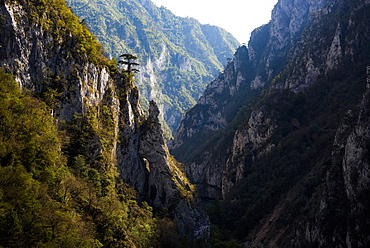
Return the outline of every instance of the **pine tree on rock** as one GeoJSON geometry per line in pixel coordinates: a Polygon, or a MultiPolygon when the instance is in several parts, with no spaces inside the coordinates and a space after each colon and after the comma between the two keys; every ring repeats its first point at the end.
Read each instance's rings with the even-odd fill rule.
{"type": "Polygon", "coordinates": [[[132,68],[132,66],[137,66],[140,64],[133,61],[136,61],[138,59],[137,57],[131,54],[123,54],[118,57],[120,57],[124,59],[118,62],[118,63],[126,65],[127,67],[126,71],[130,74],[133,72],[134,73],[140,72],[139,71],[139,70],[135,68],[132,68]]]}

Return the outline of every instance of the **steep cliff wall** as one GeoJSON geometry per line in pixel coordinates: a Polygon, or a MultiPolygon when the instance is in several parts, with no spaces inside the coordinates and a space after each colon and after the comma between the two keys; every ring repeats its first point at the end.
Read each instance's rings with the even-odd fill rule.
{"type": "MultiPolygon", "coordinates": [[[[337,247],[343,245],[361,246],[367,242],[366,230],[369,217],[362,206],[368,203],[361,200],[362,192],[367,192],[367,173],[363,170],[367,165],[367,147],[360,142],[366,139],[366,123],[359,131],[355,127],[359,121],[355,110],[362,97],[366,100],[364,73],[366,66],[370,63],[368,18],[370,7],[368,1],[281,1],[275,6],[270,23],[254,30],[248,48],[244,48],[248,54],[244,67],[232,74],[227,66],[219,78],[211,82],[198,104],[186,114],[175,136],[173,154],[186,164],[187,173],[200,190],[205,199],[221,198],[220,212],[229,218],[221,219],[215,215],[210,217],[223,230],[233,230],[232,237],[244,241],[246,246],[255,247],[267,244],[271,247],[308,246],[337,247]],[[248,73],[235,95],[230,94],[235,87],[229,84],[227,79],[243,71],[248,73]],[[355,217],[343,218],[350,213],[364,215],[364,221],[355,217]],[[218,121],[222,125],[210,125],[203,120],[218,121]],[[212,108],[206,105],[209,96],[209,106],[222,106],[222,108],[212,108]],[[234,112],[227,112],[230,106],[236,107],[234,112]],[[354,138],[353,130],[357,130],[359,137],[354,138]],[[339,125],[343,118],[350,122],[343,121],[343,126],[339,125]],[[240,102],[234,100],[240,96],[240,102]],[[359,187],[360,180],[364,188],[359,187]]],[[[228,66],[239,59],[237,55],[228,66]]]]}
{"type": "Polygon", "coordinates": [[[203,95],[199,100],[196,106],[186,114],[181,124],[176,133],[175,139],[172,143],[173,148],[179,147],[186,139],[190,138],[197,133],[204,130],[219,130],[229,124],[231,119],[229,115],[231,111],[235,112],[235,108],[230,110],[229,104],[225,104],[226,99],[237,102],[238,92],[247,90],[246,81],[249,77],[248,72],[245,68],[248,68],[249,64],[248,50],[244,45],[238,49],[235,55],[234,60],[227,65],[223,73],[208,85],[203,95]]]}
{"type": "MultiPolygon", "coordinates": [[[[189,157],[185,158],[180,157],[185,152],[194,149],[195,137],[191,139],[194,134],[200,133],[210,139],[215,131],[227,128],[233,131],[226,131],[228,138],[219,142],[222,149],[226,150],[233,145],[231,135],[242,120],[237,119],[249,118],[250,110],[241,110],[241,106],[248,106],[270,83],[272,79],[280,73],[288,62],[287,55],[299,40],[304,29],[310,21],[311,14],[325,6],[326,1],[313,2],[288,0],[279,2],[275,7],[270,22],[252,32],[248,48],[242,47],[238,49],[233,60],[225,68],[224,72],[217,78],[210,83],[195,107],[187,112],[177,131],[171,144],[174,154],[182,161],[188,163],[189,176],[198,184],[207,185],[208,179],[201,179],[204,171],[213,171],[213,167],[221,169],[214,174],[219,176],[212,182],[212,188],[218,188],[218,193],[211,195],[221,197],[222,188],[226,190],[227,186],[222,187],[222,181],[219,177],[225,169],[227,158],[230,154],[225,155],[223,159],[218,158],[203,160],[200,165],[189,157]]],[[[245,131],[256,136],[265,136],[264,140],[268,139],[275,124],[271,120],[267,122],[272,127],[269,134],[258,134],[256,130],[245,131]]],[[[257,122],[252,119],[262,115],[266,110],[261,109],[255,111],[252,115],[250,123],[257,122]]],[[[210,154],[214,154],[214,145],[210,151],[205,151],[203,155],[207,159],[210,154]]],[[[232,171],[239,170],[228,162],[227,167],[232,171]]],[[[227,185],[236,179],[224,179],[224,184],[227,185]]],[[[243,150],[246,142],[242,142],[241,147],[236,149],[243,150]]],[[[246,140],[236,136],[235,140],[246,140]]],[[[214,178],[210,175],[203,178],[214,178]]],[[[250,147],[255,151],[258,147],[250,147]]],[[[259,148],[262,144],[256,144],[259,148]]],[[[235,161],[234,157],[229,161],[235,161]]],[[[244,132],[240,131],[237,136],[244,132]]],[[[230,175],[235,173],[225,173],[230,175]]]]}
{"type": "MultiPolygon", "coordinates": [[[[369,202],[365,196],[369,189],[369,175],[367,171],[369,151],[367,147],[368,139],[367,131],[369,123],[367,116],[369,88],[367,84],[366,88],[362,88],[363,94],[357,106],[353,105],[339,122],[330,139],[321,149],[326,150],[325,157],[312,157],[301,165],[300,169],[310,165],[310,170],[292,187],[284,198],[279,201],[248,236],[251,241],[246,243],[249,247],[255,247],[264,243],[270,246],[281,246],[292,245],[298,247],[312,246],[317,247],[337,247],[341,246],[352,247],[366,247],[369,243],[369,236],[367,232],[370,217],[367,210],[369,202]]],[[[360,77],[365,82],[364,77],[360,77]]]]}
{"type": "MultiPolygon", "coordinates": [[[[224,73],[210,83],[198,103],[199,107],[197,106],[185,116],[184,120],[177,132],[174,141],[174,147],[177,147],[183,143],[183,137],[191,137],[193,132],[198,132],[196,127],[205,125],[197,123],[188,123],[188,119],[190,119],[193,112],[202,105],[214,105],[209,111],[208,115],[219,116],[218,119],[223,126],[229,123],[231,118],[225,115],[235,116],[237,111],[235,109],[230,113],[226,111],[222,111],[219,106],[224,105],[224,110],[235,102],[232,98],[238,98],[241,94],[245,99],[246,95],[246,91],[256,91],[264,86],[283,69],[287,62],[287,58],[290,49],[292,49],[301,38],[301,34],[308,23],[312,13],[324,7],[325,1],[313,2],[288,0],[279,2],[274,9],[271,21],[267,24],[253,31],[248,47],[241,47],[236,53],[233,61],[225,68],[224,73]],[[189,126],[191,130],[186,130],[186,126],[189,126]],[[222,91],[231,91],[225,93],[222,91]]],[[[246,103],[241,100],[235,108],[238,109],[241,105],[246,103]]],[[[209,130],[215,129],[212,125],[209,130]]],[[[211,119],[205,121],[212,123],[211,119]]]]}
{"type": "MultiPolygon", "coordinates": [[[[158,120],[159,110],[155,103],[151,102],[147,118],[139,103],[139,91],[134,85],[132,76],[120,71],[115,64],[104,57],[100,46],[93,36],[70,11],[65,5],[64,1],[56,1],[49,4],[45,1],[35,1],[30,4],[26,1],[19,1],[2,1],[0,5],[1,16],[0,23],[0,66],[13,75],[20,86],[32,92],[50,105],[54,117],[58,120],[60,128],[68,132],[74,128],[79,130],[70,140],[74,147],[65,148],[70,158],[69,164],[73,166],[82,158],[97,170],[114,172],[119,170],[119,177],[132,186],[138,191],[138,201],[146,201],[158,211],[164,208],[168,208],[172,218],[177,219],[181,234],[188,234],[190,238],[203,238],[209,236],[209,221],[195,201],[192,186],[180,168],[180,164],[171,157],[164,142],[162,129],[158,120]]],[[[104,181],[105,187],[113,187],[118,178],[109,178],[104,181]]]]}
{"type": "MultiPolygon", "coordinates": [[[[307,228],[307,234],[311,242],[318,242],[321,247],[335,247],[345,244],[349,247],[365,247],[369,245],[369,235],[366,230],[369,228],[369,201],[367,197],[370,189],[369,158],[369,127],[370,123],[369,116],[369,104],[370,96],[369,85],[368,83],[360,105],[355,111],[349,110],[346,116],[342,121],[336,133],[333,146],[332,159],[332,164],[329,168],[326,177],[325,186],[316,219],[316,229],[307,228]]],[[[314,226],[311,222],[307,226],[314,226]]],[[[370,70],[368,74],[370,77],[370,70]]]]}

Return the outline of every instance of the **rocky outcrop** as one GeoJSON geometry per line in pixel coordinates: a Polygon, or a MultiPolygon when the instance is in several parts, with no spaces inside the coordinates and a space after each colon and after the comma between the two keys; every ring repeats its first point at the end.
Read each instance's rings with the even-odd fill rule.
{"type": "MultiPolygon", "coordinates": [[[[182,150],[182,146],[188,150],[186,141],[195,140],[198,134],[202,135],[206,132],[222,130],[227,127],[241,106],[246,105],[266,87],[276,90],[289,90],[295,92],[301,92],[314,83],[328,75],[340,74],[339,70],[345,61],[355,61],[354,55],[359,48],[359,44],[366,44],[367,33],[361,31],[363,18],[356,18],[358,9],[364,7],[363,2],[354,7],[350,18],[339,20],[338,15],[332,13],[342,13],[348,9],[347,1],[325,1],[285,0],[279,2],[274,8],[271,21],[253,32],[247,48],[239,49],[234,60],[226,66],[224,73],[210,83],[195,107],[186,113],[177,131],[171,144],[174,152],[182,150]],[[246,56],[236,56],[240,53],[246,56]],[[354,38],[353,34],[360,34],[354,38]],[[324,33],[319,31],[326,29],[324,33]],[[235,70],[231,70],[233,65],[235,70]]],[[[269,113],[264,114],[269,121],[265,129],[261,129],[259,133],[247,124],[235,133],[233,143],[228,144],[235,147],[229,152],[235,156],[242,150],[247,149],[250,137],[271,137],[279,124],[277,120],[279,114],[269,113]],[[240,139],[248,143],[240,145],[240,139]]],[[[206,159],[200,164],[189,160],[190,175],[200,175],[204,171],[203,166],[213,166],[220,162],[206,159]]],[[[232,171],[240,171],[236,174],[242,175],[243,168],[237,168],[228,163],[236,159],[230,157],[215,168],[228,168],[232,171]]],[[[252,151],[262,145],[268,150],[275,145],[266,139],[259,146],[252,145],[252,151]]],[[[260,110],[251,111],[246,119],[253,119],[253,115],[261,112],[264,108],[256,107],[260,110]]],[[[292,119],[293,126],[300,126],[299,121],[292,119]]],[[[205,158],[214,152],[209,150],[203,154],[205,158]]],[[[225,174],[234,174],[234,172],[227,173],[224,169],[225,174]]],[[[277,100],[270,100],[278,104],[277,100]]]]}
{"type": "Polygon", "coordinates": [[[366,22],[366,16],[359,17],[359,9],[366,8],[364,2],[356,3],[357,6],[353,8],[349,18],[338,18],[351,7],[347,1],[338,1],[331,1],[311,14],[311,22],[294,48],[289,66],[290,70],[286,74],[284,80],[276,80],[276,87],[288,89],[296,92],[301,91],[326,75],[337,73],[346,61],[353,61],[357,59],[353,56],[359,48],[359,44],[366,43],[362,38],[368,35],[364,30],[363,23],[366,22]],[[323,34],[317,31],[323,29],[328,30],[323,34]],[[334,17],[333,13],[339,13],[334,17]],[[351,35],[358,34],[354,37],[351,35]]]}
{"type": "MultiPolygon", "coordinates": [[[[67,48],[76,42],[71,34],[65,34],[57,40],[53,36],[41,23],[34,24],[30,19],[28,15],[29,10],[26,6],[21,4],[17,5],[3,2],[0,7],[1,13],[3,17],[2,24],[0,49],[1,49],[0,67],[6,68],[6,71],[14,75],[16,80],[22,88],[28,89],[38,93],[44,92],[48,87],[57,88],[65,88],[60,97],[62,100],[54,113],[60,120],[70,120],[74,113],[87,113],[87,105],[93,107],[97,107],[102,101],[108,88],[112,86],[113,81],[106,68],[97,66],[89,61],[85,58],[79,58],[73,50],[67,48]]],[[[50,16],[43,16],[44,19],[53,18],[50,16]]]]}
{"type": "MultiPolygon", "coordinates": [[[[331,1],[311,16],[312,22],[306,29],[302,36],[302,41],[298,43],[294,50],[290,65],[286,68],[287,72],[276,78],[276,88],[283,89],[288,89],[295,92],[305,92],[309,95],[315,94],[310,86],[314,85],[315,92],[319,92],[318,85],[330,85],[330,87],[339,87],[343,81],[347,80],[352,87],[359,87],[357,98],[352,98],[354,102],[346,101],[347,105],[342,105],[346,110],[346,114],[331,131],[335,133],[334,141],[321,149],[331,148],[331,156],[322,155],[321,161],[315,165],[313,157],[303,163],[301,168],[310,164],[314,165],[312,171],[289,191],[288,195],[279,202],[257,229],[248,236],[255,240],[248,244],[251,248],[268,242],[269,246],[320,247],[365,247],[369,245],[369,236],[367,232],[370,217],[367,210],[369,203],[364,195],[369,193],[368,153],[368,134],[369,124],[368,113],[369,85],[363,90],[364,83],[362,73],[356,70],[364,68],[370,57],[360,55],[367,52],[357,45],[369,43],[369,29],[366,23],[366,13],[369,13],[369,4],[364,2],[331,1]],[[349,107],[357,103],[362,94],[361,104],[355,108],[349,107]],[[289,213],[293,208],[295,212],[295,222],[289,213]],[[328,32],[324,34],[319,32],[324,28],[328,32]],[[319,183],[318,179],[323,180],[323,184],[319,183]],[[284,225],[284,219],[289,219],[284,225]],[[355,59],[354,54],[360,56],[355,59]]],[[[332,101],[344,101],[342,96],[340,100],[322,101],[329,106],[332,101]]],[[[302,130],[302,126],[291,124],[295,127],[302,130]]],[[[233,170],[240,171],[243,166],[233,170]]],[[[324,93],[321,97],[328,97],[324,93]]],[[[252,164],[248,161],[243,164],[252,164]]],[[[311,147],[318,144],[313,143],[311,147]]],[[[351,93],[345,96],[350,97],[351,93]]]]}
{"type": "Polygon", "coordinates": [[[131,123],[131,127],[127,124],[120,138],[122,140],[118,146],[118,160],[121,177],[127,182],[135,187],[138,191],[140,201],[147,201],[157,212],[164,208],[168,209],[173,217],[178,221],[178,225],[181,235],[189,235],[190,238],[201,239],[209,236],[210,232],[210,223],[202,208],[196,202],[194,198],[194,189],[182,170],[181,165],[170,155],[164,140],[160,122],[158,117],[160,112],[155,102],[151,100],[149,110],[149,114],[146,119],[142,119],[142,123],[131,123]],[[133,128],[138,125],[139,128],[133,128]]]}
{"type": "Polygon", "coordinates": [[[261,45],[260,38],[252,36],[267,35],[262,32],[253,32],[249,44],[250,50],[254,51],[257,54],[253,54],[254,61],[251,59],[256,66],[256,74],[252,86],[257,87],[263,87],[275,77],[284,67],[287,62],[287,56],[289,56],[290,50],[299,40],[304,29],[310,21],[312,15],[323,8],[326,4],[327,0],[312,1],[300,0],[284,0],[278,2],[273,10],[270,23],[264,28],[269,30],[267,36],[262,44],[265,43],[265,49],[261,49],[261,45]]]}
{"type": "MultiPolygon", "coordinates": [[[[148,184],[148,189],[144,192],[148,194],[148,200],[154,207],[161,208],[165,207],[168,208],[173,204],[174,197],[176,196],[180,198],[175,181],[177,180],[181,181],[180,178],[175,179],[175,175],[172,175],[172,170],[176,169],[169,167],[175,165],[168,162],[170,155],[163,139],[163,133],[158,119],[159,111],[157,106],[154,101],[150,101],[149,114],[148,118],[144,121],[140,127],[140,132],[139,149],[138,153],[145,163],[145,167],[148,171],[148,179],[141,181],[148,184]],[[172,180],[168,180],[169,177],[172,180]]],[[[181,182],[185,190],[190,189],[190,185],[185,182],[181,182]]]]}
{"type": "Polygon", "coordinates": [[[369,124],[368,112],[369,106],[369,85],[367,85],[360,104],[354,109],[347,112],[338,126],[331,148],[331,154],[327,161],[327,166],[320,165],[315,168],[288,193],[287,197],[280,201],[273,210],[263,221],[263,225],[258,227],[256,232],[250,235],[254,240],[247,244],[252,247],[258,246],[263,242],[268,242],[270,246],[283,246],[287,244],[297,247],[313,246],[318,247],[368,247],[370,238],[368,232],[370,215],[367,210],[370,203],[366,196],[369,192],[370,187],[369,160],[368,162],[369,124]],[[319,186],[311,196],[312,198],[307,201],[307,189],[303,185],[308,183],[311,188],[314,177],[322,178],[323,184],[315,183],[319,186]],[[289,209],[296,209],[298,216],[293,225],[281,225],[283,219],[288,218],[289,209]],[[293,204],[300,204],[306,202],[305,210],[301,210],[303,206],[298,207],[293,204]]]}

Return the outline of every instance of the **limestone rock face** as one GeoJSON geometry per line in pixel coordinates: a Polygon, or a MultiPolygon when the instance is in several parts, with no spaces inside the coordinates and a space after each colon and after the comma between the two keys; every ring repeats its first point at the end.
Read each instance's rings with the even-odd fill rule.
{"type": "Polygon", "coordinates": [[[170,210],[178,222],[179,231],[183,235],[188,234],[190,238],[195,239],[208,237],[210,233],[210,225],[209,220],[204,211],[193,199],[191,185],[184,173],[180,168],[181,165],[170,155],[164,140],[160,122],[158,117],[160,112],[155,102],[151,100],[150,104],[148,117],[141,123],[137,133],[132,133],[127,136],[121,137],[124,140],[131,137],[132,141],[128,145],[131,149],[131,154],[126,152],[127,150],[121,150],[120,160],[122,159],[120,168],[122,177],[132,185],[138,189],[139,196],[139,200],[146,201],[157,210],[165,208],[170,210]],[[133,165],[124,166],[126,161],[134,160],[138,161],[133,165]]]}
{"type": "MultiPolygon", "coordinates": [[[[370,122],[368,110],[370,95],[368,84],[357,107],[348,110],[336,127],[332,140],[325,149],[329,148],[328,155],[321,160],[309,173],[292,188],[287,193],[262,220],[260,224],[248,236],[252,241],[245,244],[249,247],[257,247],[263,243],[271,247],[290,245],[296,247],[306,247],[310,246],[321,247],[365,247],[369,245],[369,235],[367,230],[369,226],[369,208],[370,202],[366,196],[370,188],[368,154],[369,132],[370,122]],[[321,178],[322,182],[316,181],[316,188],[312,187],[312,183],[321,178]],[[282,224],[287,217],[289,223],[282,224]],[[311,190],[312,194],[307,194],[307,190],[311,190]],[[276,233],[284,233],[281,237],[276,233]],[[297,218],[290,218],[296,214],[297,218]]],[[[239,153],[237,157],[233,154],[232,158],[239,158],[238,162],[253,165],[253,160],[248,157],[254,149],[250,148],[239,153]]],[[[234,181],[227,181],[226,187],[237,181],[241,166],[231,167],[236,173],[234,181]]],[[[309,162],[300,164],[306,167],[309,162]]]]}
{"type": "Polygon", "coordinates": [[[120,141],[117,145],[117,162],[119,165],[120,177],[126,182],[137,190],[138,194],[138,199],[142,200],[147,189],[146,180],[148,176],[148,172],[142,162],[138,153],[140,142],[140,125],[139,121],[141,116],[143,115],[143,111],[139,107],[139,99],[138,91],[134,89],[128,92],[125,98],[121,98],[120,103],[120,109],[123,115],[120,119],[121,124],[120,133],[120,141]]]}
{"type": "MultiPolygon", "coordinates": [[[[244,69],[249,62],[248,55],[248,50],[244,45],[237,50],[234,60],[227,65],[223,74],[220,75],[209,84],[203,95],[199,100],[196,106],[186,114],[177,131],[173,140],[170,144],[171,149],[179,148],[185,142],[201,132],[223,130],[231,123],[230,115],[235,111],[234,106],[227,106],[225,103],[230,99],[236,102],[240,99],[240,92],[250,88],[248,87],[247,80],[250,76],[249,71],[244,69]]],[[[224,164],[222,163],[223,159],[215,159],[211,151],[207,151],[201,155],[202,159],[201,165],[197,162],[191,162],[187,163],[186,170],[187,174],[197,186],[197,190],[203,196],[211,198],[219,198],[221,195],[221,184],[224,164]]]]}
{"type": "Polygon", "coordinates": [[[342,31],[340,24],[339,23],[331,45],[327,57],[326,62],[327,68],[326,70],[328,71],[338,66],[342,57],[343,52],[341,43],[342,31]]]}
{"type": "Polygon", "coordinates": [[[244,177],[245,164],[251,163],[261,155],[271,150],[276,145],[268,142],[277,127],[277,125],[273,123],[273,120],[268,117],[266,112],[262,110],[257,110],[252,112],[247,126],[240,130],[237,130],[233,139],[232,154],[226,163],[225,172],[222,181],[222,193],[224,198],[227,195],[234,184],[244,177]]]}
{"type": "Polygon", "coordinates": [[[211,82],[207,87],[204,93],[197,103],[196,107],[189,111],[185,116],[179,127],[171,144],[171,149],[179,147],[183,143],[185,139],[191,138],[195,134],[202,130],[216,130],[223,129],[229,122],[225,112],[228,112],[224,105],[227,98],[232,98],[237,95],[240,90],[246,87],[246,80],[248,76],[248,72],[243,69],[249,61],[248,54],[248,50],[245,46],[241,46],[236,53],[234,60],[227,65],[223,74],[222,74],[211,82]]]}
{"type": "Polygon", "coordinates": [[[217,130],[228,124],[228,120],[225,116],[226,109],[225,105],[230,104],[231,99],[237,97],[244,88],[239,86],[249,87],[252,91],[263,88],[269,80],[278,73],[285,63],[285,59],[289,51],[299,39],[304,28],[308,23],[312,14],[320,9],[326,4],[325,0],[316,1],[296,0],[286,0],[278,2],[273,11],[270,23],[253,31],[251,37],[248,47],[241,47],[237,52],[232,62],[227,65],[223,73],[209,84],[195,107],[186,114],[176,133],[171,148],[175,148],[181,145],[185,139],[191,137],[204,127],[211,130],[217,130]]]}
{"type": "MultiPolygon", "coordinates": [[[[367,230],[369,223],[369,202],[364,196],[369,192],[368,134],[369,126],[368,112],[369,104],[369,85],[365,86],[365,81],[357,69],[363,70],[369,61],[369,57],[360,55],[369,51],[360,49],[359,44],[368,44],[370,38],[368,25],[364,14],[369,12],[369,2],[330,1],[321,8],[311,14],[309,25],[301,35],[300,40],[292,50],[291,61],[285,68],[286,72],[275,78],[272,88],[281,92],[290,91],[304,93],[309,92],[310,86],[330,83],[335,87],[345,77],[350,83],[351,87],[359,87],[357,98],[351,104],[360,104],[356,107],[345,106],[342,115],[346,112],[345,116],[339,120],[332,130],[334,136],[324,148],[331,151],[320,160],[306,176],[289,191],[286,197],[278,203],[249,236],[253,241],[247,245],[254,248],[264,243],[271,247],[282,246],[306,247],[310,246],[321,247],[364,247],[369,245],[369,236],[367,230]],[[309,200],[302,200],[307,195],[307,189],[311,187],[313,174],[317,178],[322,178],[323,184],[316,182],[317,187],[309,200]],[[290,217],[289,209],[301,210],[293,225],[289,224],[282,225],[283,220],[290,217]],[[344,19],[337,18],[339,13],[347,13],[344,19]],[[325,26],[328,32],[318,32],[325,26]],[[359,63],[360,67],[351,65],[359,63]],[[284,232],[285,237],[278,236],[284,232]],[[358,100],[362,94],[362,101],[358,100]]],[[[228,162],[237,161],[240,166],[233,166],[228,163],[226,168],[231,171],[230,179],[225,181],[223,187],[232,187],[245,171],[244,169],[257,164],[258,156],[255,156],[252,143],[246,143],[249,132],[241,133],[249,124],[237,131],[234,140],[233,153],[228,162]]],[[[267,113],[267,117],[272,120],[272,133],[280,128],[283,124],[276,122],[277,113],[267,113]]],[[[300,133],[302,123],[293,120],[289,123],[300,133]]],[[[267,140],[262,143],[262,149],[278,144],[267,140]]],[[[300,163],[302,169],[316,159],[312,157],[308,160],[300,163]]],[[[272,134],[270,130],[263,130],[264,134],[272,134]]],[[[279,105],[275,98],[274,104],[279,105]]]]}
{"type": "MultiPolygon", "coordinates": [[[[323,8],[327,2],[327,0],[312,1],[300,0],[284,0],[278,2],[272,12],[271,20],[268,26],[268,36],[266,46],[268,52],[261,57],[261,54],[253,57],[257,60],[253,62],[261,68],[257,70],[256,80],[258,80],[258,87],[262,87],[275,76],[284,65],[290,49],[296,45],[300,38],[300,36],[304,29],[308,24],[313,13],[323,8]]],[[[251,40],[249,44],[250,48],[256,51],[260,50],[260,42],[253,42],[256,38],[252,35],[259,35],[257,31],[252,34],[251,40]]],[[[251,85],[255,87],[256,83],[251,85]]]]}
{"type": "MultiPolygon", "coordinates": [[[[370,31],[368,23],[369,1],[348,1],[342,0],[326,1],[282,0],[275,6],[271,22],[255,30],[245,51],[244,64],[234,71],[227,67],[219,77],[210,83],[197,105],[186,113],[173,142],[173,154],[186,164],[186,173],[196,185],[204,200],[223,198],[224,210],[233,216],[235,211],[243,212],[227,224],[238,226],[233,230],[238,233],[240,240],[252,240],[245,243],[246,247],[362,247],[369,246],[369,206],[368,195],[370,186],[369,165],[369,85],[365,90],[364,69],[370,63],[369,50],[370,31]],[[239,71],[243,79],[236,85],[239,71]],[[231,106],[238,106],[233,113],[231,106]],[[186,158],[183,153],[190,154],[186,158]]],[[[240,64],[235,57],[227,66],[240,64]]]]}
{"type": "MultiPolygon", "coordinates": [[[[303,90],[319,79],[328,74],[335,73],[341,68],[346,59],[351,61],[355,60],[354,56],[354,52],[358,47],[361,42],[358,35],[364,32],[358,28],[358,24],[362,21],[355,17],[354,12],[349,14],[352,16],[344,22],[332,17],[332,13],[338,11],[344,12],[348,10],[348,3],[345,1],[331,1],[324,5],[320,8],[314,7],[315,11],[310,14],[310,24],[297,42],[293,49],[293,55],[290,63],[291,71],[284,81],[277,80],[275,87],[289,89],[296,92],[303,90]],[[321,28],[325,22],[330,22],[326,33],[320,35],[315,31],[321,28]],[[313,45],[316,49],[312,49],[313,45]],[[350,34],[357,34],[354,36],[350,34]]],[[[360,2],[357,8],[364,8],[366,3],[360,2]]]]}
{"type": "MultiPolygon", "coordinates": [[[[237,52],[234,60],[229,63],[222,74],[210,83],[195,107],[186,113],[176,133],[170,147],[174,152],[180,154],[184,151],[189,151],[192,142],[200,142],[197,137],[228,128],[231,121],[230,116],[242,115],[242,105],[247,106],[253,98],[267,88],[274,90],[288,90],[296,93],[303,92],[314,83],[330,75],[340,74],[341,67],[345,61],[354,61],[357,48],[366,44],[358,37],[367,35],[358,28],[363,20],[353,11],[347,21],[340,21],[333,13],[342,13],[348,10],[348,4],[344,1],[332,1],[282,0],[277,3],[272,13],[271,22],[253,31],[247,48],[240,48],[237,52]],[[325,33],[317,33],[324,25],[328,25],[325,33]]],[[[222,184],[232,185],[235,178],[239,178],[244,173],[243,164],[252,161],[257,158],[259,153],[267,152],[276,145],[270,142],[268,137],[272,137],[279,126],[278,120],[279,114],[274,112],[266,112],[263,119],[264,128],[257,129],[249,124],[264,107],[258,106],[246,116],[241,128],[233,131],[233,142],[227,137],[228,143],[223,145],[230,148],[224,150],[223,162],[215,153],[215,145],[209,145],[200,156],[205,159],[185,159],[189,175],[196,183],[213,181],[212,189],[216,184],[218,189],[230,187],[222,184]],[[217,171],[217,174],[234,175],[227,179],[213,175],[212,171],[217,171]],[[239,166],[234,163],[236,154],[241,154],[239,166]],[[246,159],[246,151],[255,154],[246,159]]],[[[300,129],[300,122],[293,118],[289,123],[296,128],[300,129]]],[[[355,9],[363,8],[367,4],[360,1],[355,9]]],[[[273,104],[278,106],[280,102],[276,100],[273,104]]]]}
{"type": "Polygon", "coordinates": [[[148,187],[148,193],[150,201],[154,207],[168,207],[171,205],[171,201],[177,192],[177,188],[174,181],[165,179],[172,178],[171,168],[167,162],[167,158],[169,155],[168,150],[164,142],[162,129],[158,119],[159,111],[157,105],[151,100],[149,110],[149,116],[140,127],[140,132],[141,132],[139,144],[139,155],[146,163],[149,174],[147,179],[148,187]]]}
{"type": "Polygon", "coordinates": [[[0,66],[6,69],[10,73],[14,75],[16,80],[22,88],[26,88],[38,93],[44,91],[52,81],[57,79],[64,83],[65,90],[62,95],[63,101],[60,102],[60,108],[57,109],[55,115],[62,120],[70,120],[74,113],[86,113],[86,103],[91,106],[96,107],[101,103],[107,90],[112,85],[112,80],[106,69],[87,62],[78,61],[74,54],[66,48],[66,43],[72,46],[73,40],[72,36],[62,37],[65,39],[55,42],[51,33],[47,32],[40,26],[34,26],[30,29],[31,24],[28,18],[28,11],[24,9],[24,5],[18,5],[6,4],[3,2],[0,6],[1,13],[5,16],[3,28],[1,31],[1,53],[0,66]]]}

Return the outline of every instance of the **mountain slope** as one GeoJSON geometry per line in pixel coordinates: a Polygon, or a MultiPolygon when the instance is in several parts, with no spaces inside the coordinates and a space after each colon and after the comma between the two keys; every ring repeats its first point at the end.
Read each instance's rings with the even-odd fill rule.
{"type": "Polygon", "coordinates": [[[98,39],[103,45],[110,56],[117,57],[124,53],[131,53],[139,57],[140,69],[136,81],[141,93],[144,106],[148,106],[148,101],[154,99],[157,103],[162,116],[173,132],[177,127],[182,117],[182,113],[194,105],[205,87],[206,83],[212,79],[213,75],[217,74],[239,44],[232,36],[224,30],[215,26],[203,25],[194,19],[178,17],[165,8],[155,6],[150,0],[128,0],[102,1],[70,0],[69,3],[75,13],[86,22],[98,39]]]}
{"type": "MultiPolygon", "coordinates": [[[[175,157],[185,163],[187,174],[196,185],[204,199],[223,199],[210,208],[211,221],[218,227],[219,233],[226,233],[251,247],[266,245],[270,247],[309,247],[367,246],[369,238],[366,232],[370,216],[366,210],[368,202],[361,197],[368,189],[367,156],[366,139],[367,122],[363,115],[367,109],[366,69],[370,62],[370,35],[368,21],[370,2],[353,0],[320,1],[280,0],[273,11],[271,21],[253,32],[248,47],[239,48],[233,60],[226,67],[224,73],[210,83],[195,107],[188,111],[183,120],[172,144],[175,157]]],[[[220,241],[228,238],[219,234],[220,241]]]]}

